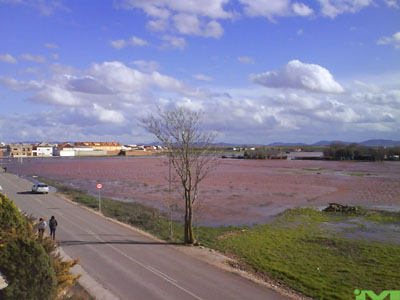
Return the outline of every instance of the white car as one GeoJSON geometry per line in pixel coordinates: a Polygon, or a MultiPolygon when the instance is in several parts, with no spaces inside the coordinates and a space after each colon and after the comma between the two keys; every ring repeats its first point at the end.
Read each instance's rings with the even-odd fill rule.
{"type": "Polygon", "coordinates": [[[38,183],[32,186],[32,193],[43,193],[48,194],[49,190],[49,188],[47,184],[43,183],[38,183]]]}
{"type": "Polygon", "coordinates": [[[0,187],[0,192],[4,191],[3,190],[1,184],[0,187]]]}

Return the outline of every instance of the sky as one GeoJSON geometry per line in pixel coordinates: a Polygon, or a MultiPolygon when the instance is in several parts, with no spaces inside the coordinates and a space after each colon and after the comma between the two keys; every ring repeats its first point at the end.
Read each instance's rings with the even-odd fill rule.
{"type": "Polygon", "coordinates": [[[336,140],[359,142],[371,139],[400,140],[400,0],[124,0],[0,0],[0,142],[45,141],[113,141],[125,144],[148,143],[157,140],[137,124],[139,120],[157,111],[185,107],[203,114],[203,129],[218,131],[217,142],[241,144],[268,144],[274,142],[293,142],[314,143],[321,140],[336,140]]]}

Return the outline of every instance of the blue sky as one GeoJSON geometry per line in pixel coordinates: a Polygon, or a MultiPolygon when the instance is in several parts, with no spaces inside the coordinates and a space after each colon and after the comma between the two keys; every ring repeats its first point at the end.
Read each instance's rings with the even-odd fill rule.
{"type": "Polygon", "coordinates": [[[137,125],[139,119],[160,107],[167,110],[180,105],[204,112],[204,128],[219,131],[218,142],[267,144],[275,141],[312,143],[321,140],[361,141],[376,138],[400,140],[400,0],[309,0],[138,0],[92,1],[0,0],[0,141],[13,142],[29,140],[46,141],[118,141],[122,143],[150,142],[155,139],[137,125]]]}

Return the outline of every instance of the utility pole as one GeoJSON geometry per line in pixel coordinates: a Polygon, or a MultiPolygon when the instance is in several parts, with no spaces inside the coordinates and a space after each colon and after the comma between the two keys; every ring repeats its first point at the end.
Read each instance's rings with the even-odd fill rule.
{"type": "Polygon", "coordinates": [[[168,190],[168,201],[169,205],[170,219],[170,238],[172,241],[173,237],[173,231],[172,214],[172,210],[173,206],[171,203],[171,157],[170,155],[168,156],[169,162],[169,172],[168,179],[169,183],[168,190]]]}

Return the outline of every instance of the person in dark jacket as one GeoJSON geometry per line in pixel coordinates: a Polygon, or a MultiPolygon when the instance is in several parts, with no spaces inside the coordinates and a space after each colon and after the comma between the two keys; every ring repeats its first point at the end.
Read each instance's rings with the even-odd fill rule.
{"type": "Polygon", "coordinates": [[[50,236],[51,236],[54,241],[55,239],[55,233],[57,225],[58,225],[57,221],[54,216],[52,216],[49,222],[50,236]]]}

